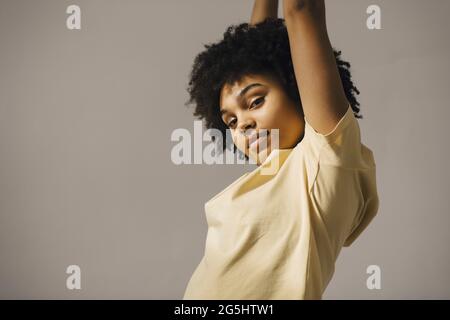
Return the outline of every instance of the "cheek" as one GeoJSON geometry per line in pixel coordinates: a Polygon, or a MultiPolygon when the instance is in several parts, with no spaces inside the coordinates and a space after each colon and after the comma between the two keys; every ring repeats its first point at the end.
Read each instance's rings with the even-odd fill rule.
{"type": "Polygon", "coordinates": [[[237,148],[244,152],[245,149],[245,140],[243,136],[241,134],[233,133],[233,141],[237,148]]]}
{"type": "Polygon", "coordinates": [[[264,114],[261,117],[261,128],[268,129],[280,129],[285,126],[286,126],[286,122],[290,122],[290,117],[287,113],[286,107],[277,103],[273,103],[275,104],[270,105],[264,110],[264,114]]]}
{"type": "Polygon", "coordinates": [[[285,104],[283,105],[279,105],[273,109],[274,113],[274,116],[267,119],[271,119],[266,124],[272,129],[278,129],[279,138],[280,144],[282,141],[280,140],[292,140],[290,135],[295,135],[298,130],[300,120],[298,114],[292,109],[292,105],[285,104]]]}
{"type": "Polygon", "coordinates": [[[266,102],[266,103],[261,110],[261,120],[268,126],[281,122],[285,121],[289,115],[289,111],[290,107],[289,102],[284,99],[278,95],[273,94],[266,102]]]}
{"type": "Polygon", "coordinates": [[[277,111],[278,113],[279,108],[275,105],[269,102],[261,108],[257,110],[254,111],[254,118],[257,123],[259,129],[271,129],[275,126],[273,125],[278,122],[277,117],[278,119],[277,111]]]}

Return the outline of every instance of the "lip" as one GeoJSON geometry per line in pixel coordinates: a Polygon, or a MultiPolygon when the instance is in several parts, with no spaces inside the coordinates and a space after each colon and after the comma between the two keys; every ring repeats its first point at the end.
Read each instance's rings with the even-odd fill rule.
{"type": "Polygon", "coordinates": [[[250,143],[251,140],[253,144],[254,141],[255,143],[258,137],[258,132],[256,131],[254,132],[250,135],[248,137],[247,143],[250,143]]]}
{"type": "MultiPolygon", "coordinates": [[[[260,145],[263,140],[267,140],[267,136],[261,136],[263,137],[259,137],[250,144],[249,147],[250,150],[256,150],[256,147],[259,147],[260,145]]],[[[265,147],[266,149],[267,147],[267,142],[265,147]]],[[[263,150],[258,150],[261,151],[263,150]]]]}
{"type": "Polygon", "coordinates": [[[250,133],[247,137],[247,143],[250,143],[250,141],[253,141],[260,137],[260,132],[262,133],[267,133],[265,134],[266,135],[262,134],[262,136],[268,136],[270,133],[270,131],[266,129],[262,129],[258,130],[252,130],[251,135],[250,133]],[[264,131],[261,131],[262,130],[264,131]]]}

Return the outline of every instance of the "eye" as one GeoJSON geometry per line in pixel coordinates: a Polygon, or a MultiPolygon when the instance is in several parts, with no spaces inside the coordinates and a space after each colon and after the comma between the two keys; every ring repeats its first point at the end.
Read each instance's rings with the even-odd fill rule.
{"type": "Polygon", "coordinates": [[[264,102],[265,98],[266,97],[261,97],[256,99],[251,103],[250,108],[251,109],[262,104],[264,102]]]}
{"type": "MultiPolygon", "coordinates": [[[[249,109],[252,109],[261,105],[262,105],[265,100],[265,97],[260,97],[256,99],[250,104],[250,105],[249,109]]],[[[236,121],[235,117],[233,120],[225,124],[230,128],[232,128],[234,125],[236,121]]]]}
{"type": "Polygon", "coordinates": [[[231,128],[235,122],[237,120],[235,119],[231,120],[233,121],[228,122],[227,126],[231,128]]]}

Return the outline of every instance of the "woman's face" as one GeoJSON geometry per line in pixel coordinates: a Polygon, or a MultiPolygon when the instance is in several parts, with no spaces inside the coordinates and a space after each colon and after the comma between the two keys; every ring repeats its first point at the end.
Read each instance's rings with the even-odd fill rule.
{"type": "Polygon", "coordinates": [[[304,120],[301,107],[297,105],[288,97],[280,83],[273,76],[263,75],[248,75],[232,85],[223,85],[220,94],[220,107],[222,115],[222,119],[231,131],[234,145],[259,165],[266,159],[272,149],[270,129],[279,129],[279,139],[278,148],[274,142],[273,149],[287,149],[292,148],[303,139],[304,129],[304,120]],[[264,136],[264,132],[267,138],[264,143],[264,138],[249,146],[255,139],[250,135],[264,136]]]}

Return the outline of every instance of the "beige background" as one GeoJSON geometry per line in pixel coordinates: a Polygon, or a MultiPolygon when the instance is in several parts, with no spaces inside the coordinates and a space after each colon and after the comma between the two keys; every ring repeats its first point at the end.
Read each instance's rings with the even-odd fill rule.
{"type": "MultiPolygon", "coordinates": [[[[192,109],[182,106],[187,99],[186,84],[193,59],[206,43],[218,40],[228,25],[249,20],[253,2],[212,0],[97,1],[36,1],[0,0],[0,298],[107,299],[111,298],[180,299],[188,280],[202,256],[207,229],[203,206],[206,201],[253,166],[173,165],[170,159],[170,135],[175,128],[193,129],[192,109]],[[82,31],[71,31],[66,28],[66,7],[71,4],[81,5],[82,31]],[[66,266],[78,264],[82,271],[82,290],[66,290],[66,266]]],[[[327,0],[328,26],[332,42],[352,64],[352,74],[360,90],[362,139],[375,153],[380,201],[379,215],[352,247],[343,249],[337,263],[335,275],[323,299],[349,299],[450,298],[449,201],[450,176],[447,123],[450,118],[450,47],[448,39],[450,2],[446,0],[421,1],[417,0],[327,0]],[[371,4],[380,4],[382,11],[382,30],[370,31],[365,27],[366,9],[371,4]],[[366,289],[366,267],[379,264],[382,272],[382,290],[366,289]]]]}

